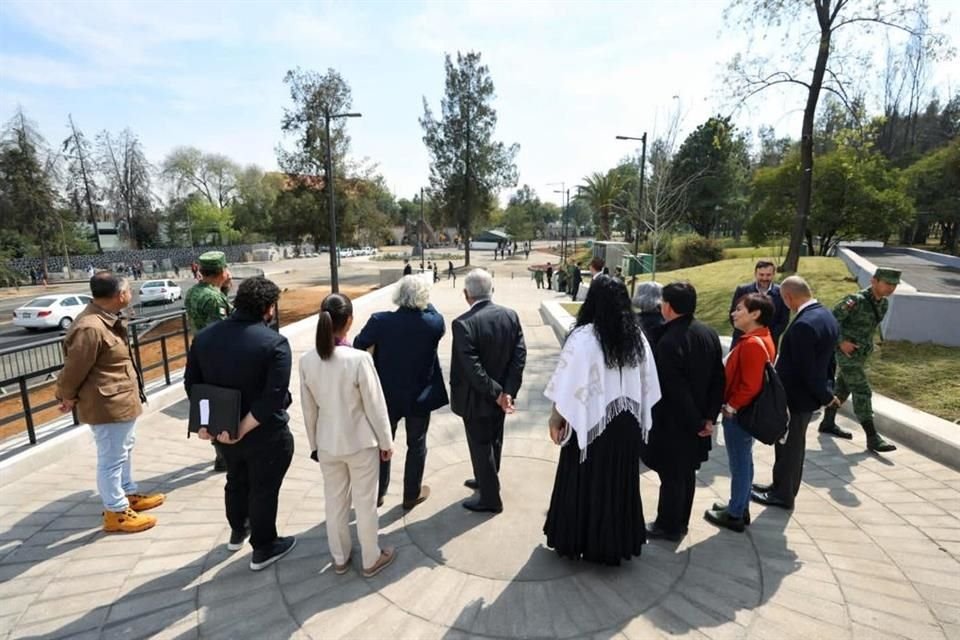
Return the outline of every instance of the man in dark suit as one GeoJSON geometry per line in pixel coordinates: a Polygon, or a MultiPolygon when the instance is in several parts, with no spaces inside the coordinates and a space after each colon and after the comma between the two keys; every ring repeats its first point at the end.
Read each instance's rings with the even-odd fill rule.
{"type": "Polygon", "coordinates": [[[412,267],[409,262],[410,261],[405,259],[404,261],[403,276],[411,275],[412,273],[412,267]]]}
{"type": "MultiPolygon", "coordinates": [[[[751,293],[758,293],[769,296],[774,306],[774,316],[769,328],[775,345],[778,343],[789,322],[789,310],[782,297],[780,285],[773,282],[776,269],[774,263],[768,260],[759,260],[755,266],[755,281],[750,283],[737,286],[733,296],[728,317],[733,313],[740,298],[751,293]]],[[[741,331],[734,327],[731,351],[742,335],[741,331]]]]}
{"type": "Polygon", "coordinates": [[[725,377],[722,359],[723,353],[717,333],[694,318],[697,297],[695,288],[687,282],[676,282],[665,286],[662,291],[661,312],[667,323],[654,351],[662,397],[653,410],[653,428],[641,450],[643,462],[658,473],[661,482],[657,518],[647,529],[647,537],[679,541],[687,532],[693,504],[697,468],[708,459],[715,422],[723,403],[725,377]]]}
{"type": "Polygon", "coordinates": [[[805,451],[806,430],[814,411],[823,406],[833,407],[840,405],[833,391],[833,379],[835,368],[835,350],[839,335],[839,325],[832,313],[812,297],[811,289],[804,279],[798,276],[790,276],[783,281],[781,288],[784,301],[797,315],[781,341],[776,369],[787,395],[790,418],[785,442],[776,443],[772,485],[754,485],[752,499],[758,503],[792,509],[801,483],[805,451]]]}
{"type": "Polygon", "coordinates": [[[481,269],[475,269],[466,276],[464,294],[471,309],[452,322],[453,342],[450,378],[452,411],[463,418],[475,477],[465,482],[466,487],[479,490],[479,498],[464,502],[462,506],[473,511],[501,512],[502,508],[498,475],[500,466],[505,415],[514,412],[514,400],[521,386],[526,353],[522,330],[516,311],[492,303],[491,297],[493,289],[491,274],[481,269]]]}
{"type": "MultiPolygon", "coordinates": [[[[255,571],[263,570],[291,551],[297,540],[293,537],[278,537],[276,526],[279,489],[292,459],[294,444],[288,425],[289,417],[286,410],[291,402],[289,387],[292,359],[287,339],[267,326],[275,315],[280,290],[272,281],[261,276],[244,280],[238,290],[232,315],[207,327],[196,335],[189,352],[184,381],[188,397],[197,383],[239,390],[241,395],[240,422],[236,439],[224,430],[217,435],[227,466],[225,497],[226,515],[232,531],[227,548],[232,551],[241,549],[248,533],[253,550],[250,568],[255,571]]],[[[202,427],[198,435],[205,440],[213,437],[202,427]]]]}
{"type": "MultiPolygon", "coordinates": [[[[352,343],[355,348],[366,350],[373,349],[373,357],[386,401],[392,433],[395,439],[399,420],[404,419],[407,447],[404,472],[403,508],[408,510],[430,497],[430,488],[422,484],[427,449],[426,440],[431,412],[449,403],[437,353],[437,346],[445,332],[443,316],[429,303],[430,286],[422,277],[405,276],[399,281],[394,298],[397,310],[373,314],[352,343]]],[[[381,460],[378,504],[382,502],[389,486],[391,462],[381,460]]]]}

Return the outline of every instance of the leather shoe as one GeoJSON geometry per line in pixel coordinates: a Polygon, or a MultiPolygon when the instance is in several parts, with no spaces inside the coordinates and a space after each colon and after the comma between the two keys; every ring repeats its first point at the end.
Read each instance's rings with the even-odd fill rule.
{"type": "MultiPolygon", "coordinates": [[[[729,504],[717,502],[713,504],[712,509],[716,511],[726,511],[729,504]]],[[[744,511],[742,518],[745,525],[749,525],[751,522],[751,518],[748,506],[744,511]]]]}
{"type": "Polygon", "coordinates": [[[770,492],[773,488],[773,484],[761,484],[755,483],[751,485],[752,491],[757,492],[761,492],[765,493],[770,492]]]}
{"type": "Polygon", "coordinates": [[[402,504],[402,508],[405,510],[411,510],[417,505],[425,501],[430,495],[430,486],[422,485],[419,495],[413,500],[409,501],[405,500],[402,504]]]}
{"type": "Polygon", "coordinates": [[[479,490],[479,484],[476,479],[470,478],[463,482],[464,486],[470,489],[475,491],[479,490]]]}
{"type": "Polygon", "coordinates": [[[789,510],[793,510],[793,504],[784,500],[770,491],[751,491],[751,499],[755,502],[769,506],[774,506],[789,510]]]}
{"type": "Polygon", "coordinates": [[[829,424],[825,425],[821,425],[818,430],[818,433],[830,435],[843,439],[852,439],[852,433],[844,430],[833,424],[829,424]]]}
{"type": "Polygon", "coordinates": [[[475,512],[480,512],[501,513],[503,509],[502,505],[497,506],[485,505],[478,500],[469,500],[462,503],[462,506],[466,509],[475,512]]]}
{"type": "Polygon", "coordinates": [[[705,510],[704,516],[705,520],[717,526],[729,529],[736,532],[744,532],[745,528],[745,522],[744,518],[736,517],[731,516],[726,509],[717,510],[717,509],[705,510]]]}
{"type": "Polygon", "coordinates": [[[684,533],[671,533],[664,530],[657,523],[647,524],[646,533],[648,539],[664,539],[673,542],[679,542],[684,537],[684,533]]]}

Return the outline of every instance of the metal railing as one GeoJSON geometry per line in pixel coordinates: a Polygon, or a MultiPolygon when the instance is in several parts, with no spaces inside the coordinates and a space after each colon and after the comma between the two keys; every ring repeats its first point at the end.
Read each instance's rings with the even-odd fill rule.
{"type": "MultiPolygon", "coordinates": [[[[37,444],[35,415],[60,404],[55,398],[33,406],[30,397],[30,390],[41,386],[63,368],[63,348],[64,334],[18,346],[0,349],[0,389],[16,385],[22,408],[21,412],[4,416],[0,421],[0,428],[20,420],[24,420],[30,444],[37,444]]],[[[135,365],[140,372],[141,378],[146,381],[146,374],[162,366],[165,386],[172,385],[171,364],[186,357],[189,350],[190,336],[185,309],[130,321],[128,335],[135,365]],[[160,357],[158,361],[143,365],[143,351],[147,346],[160,343],[160,357]],[[157,326],[174,319],[180,319],[179,328],[154,335],[150,332],[157,326]],[[170,354],[169,341],[182,338],[184,346],[183,352],[170,354]]],[[[74,425],[80,424],[75,408],[72,415],[74,425]]],[[[6,401],[12,394],[0,399],[6,401]]]]}

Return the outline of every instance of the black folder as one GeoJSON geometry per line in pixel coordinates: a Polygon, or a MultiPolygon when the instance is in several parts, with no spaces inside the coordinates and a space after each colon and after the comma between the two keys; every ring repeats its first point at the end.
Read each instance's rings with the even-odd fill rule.
{"type": "Polygon", "coordinates": [[[233,440],[237,437],[241,415],[241,394],[239,390],[205,384],[194,384],[190,390],[190,405],[188,427],[188,438],[190,433],[196,433],[204,426],[213,437],[223,431],[227,431],[233,440]]]}

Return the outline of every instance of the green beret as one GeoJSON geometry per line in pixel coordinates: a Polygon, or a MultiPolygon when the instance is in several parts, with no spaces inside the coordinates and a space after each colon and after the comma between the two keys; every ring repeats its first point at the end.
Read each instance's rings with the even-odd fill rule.
{"type": "Polygon", "coordinates": [[[896,285],[900,284],[901,271],[896,269],[884,267],[878,267],[875,272],[874,277],[878,280],[892,285],[896,285]]]}
{"type": "Polygon", "coordinates": [[[227,266],[225,255],[222,251],[209,251],[200,255],[198,261],[200,266],[203,267],[215,269],[225,269],[227,266]]]}

